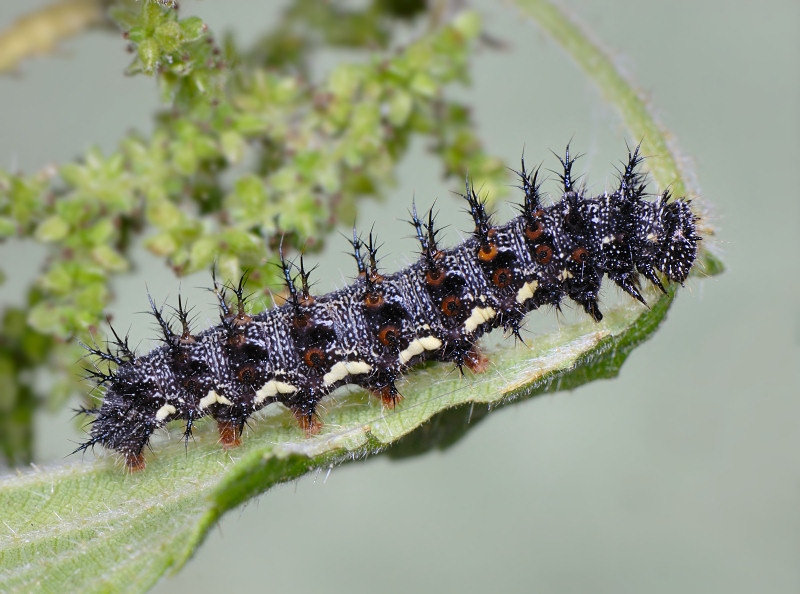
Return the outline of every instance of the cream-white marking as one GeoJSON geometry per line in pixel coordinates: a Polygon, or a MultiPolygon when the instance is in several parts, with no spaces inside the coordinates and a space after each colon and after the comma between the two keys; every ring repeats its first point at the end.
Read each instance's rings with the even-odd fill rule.
{"type": "Polygon", "coordinates": [[[568,269],[563,269],[559,275],[559,280],[563,281],[574,276],[573,275],[568,269]]]}
{"type": "Polygon", "coordinates": [[[225,405],[230,406],[232,405],[231,401],[225,397],[220,395],[213,390],[210,390],[206,396],[200,400],[199,404],[199,408],[202,410],[209,407],[214,404],[217,403],[225,405]]]}
{"type": "Polygon", "coordinates": [[[297,391],[298,388],[288,383],[275,380],[270,380],[263,385],[256,393],[256,397],[254,400],[254,404],[259,404],[267,398],[279,394],[288,394],[297,391]]]}
{"type": "Polygon", "coordinates": [[[369,364],[363,361],[352,362],[346,361],[338,362],[323,376],[323,382],[326,387],[332,385],[350,375],[357,375],[371,372],[372,368],[369,364]]]}
{"type": "Polygon", "coordinates": [[[416,340],[418,340],[421,344],[425,350],[438,350],[442,346],[442,342],[434,336],[427,336],[416,340]]]}
{"type": "Polygon", "coordinates": [[[524,284],[518,291],[516,297],[516,301],[521,304],[525,303],[529,299],[533,297],[535,292],[538,287],[538,281],[534,281],[524,284]]]}
{"type": "Polygon", "coordinates": [[[442,347],[442,342],[434,336],[426,336],[412,341],[407,348],[399,353],[399,359],[400,363],[404,364],[411,360],[413,357],[422,353],[426,350],[437,350],[442,347]]]}
{"type": "Polygon", "coordinates": [[[177,409],[173,405],[169,404],[165,404],[156,412],[155,419],[158,422],[162,421],[171,415],[176,413],[177,409]]]}
{"type": "Polygon", "coordinates": [[[464,326],[466,332],[471,333],[482,324],[490,320],[498,314],[492,307],[487,307],[483,308],[479,307],[475,307],[472,311],[470,317],[465,321],[464,326]]]}

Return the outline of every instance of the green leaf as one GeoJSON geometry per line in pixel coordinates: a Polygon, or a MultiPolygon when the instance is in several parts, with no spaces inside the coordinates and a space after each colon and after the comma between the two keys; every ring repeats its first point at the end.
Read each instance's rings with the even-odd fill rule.
{"type": "Polygon", "coordinates": [[[69,233],[69,227],[68,223],[58,216],[51,216],[41,222],[37,227],[35,233],[35,237],[39,240],[44,242],[53,241],[58,241],[64,238],[69,233]]]}
{"type": "Polygon", "coordinates": [[[0,590],[22,591],[33,587],[84,591],[92,583],[106,589],[142,590],[152,584],[169,566],[181,566],[223,513],[274,485],[291,480],[311,470],[362,458],[383,449],[394,455],[412,455],[451,444],[491,410],[546,392],[573,388],[590,380],[615,376],[631,349],[651,335],[663,318],[673,295],[672,291],[648,309],[631,303],[609,310],[602,324],[587,321],[537,339],[534,346],[513,345],[510,340],[489,355],[495,363],[492,373],[461,378],[447,365],[434,365],[412,374],[402,389],[405,398],[394,411],[383,409],[362,390],[338,395],[328,409],[322,434],[306,439],[289,413],[276,406],[246,434],[243,447],[227,453],[219,448],[210,422],[186,451],[181,440],[155,445],[147,470],[129,476],[111,457],[92,462],[77,461],[65,467],[35,471],[0,482],[0,509],[5,509],[0,544],[0,590]]]}
{"type": "Polygon", "coordinates": [[[159,47],[157,41],[151,38],[147,38],[142,41],[137,48],[138,56],[142,63],[143,68],[145,72],[151,72],[156,68],[160,54],[159,47]]]}
{"type": "Polygon", "coordinates": [[[536,21],[576,62],[597,86],[610,104],[616,107],[632,139],[642,142],[642,152],[646,155],[657,155],[659,158],[649,159],[645,163],[660,188],[671,187],[673,195],[684,196],[689,190],[686,171],[682,170],[680,156],[675,142],[669,139],[666,131],[651,112],[647,102],[636,90],[636,85],[618,70],[612,58],[593,42],[593,36],[582,28],[548,0],[513,0],[523,13],[536,21]]]}
{"type": "Polygon", "coordinates": [[[206,33],[207,27],[203,20],[197,17],[190,17],[180,21],[180,26],[182,30],[184,41],[189,42],[198,40],[206,33]]]}

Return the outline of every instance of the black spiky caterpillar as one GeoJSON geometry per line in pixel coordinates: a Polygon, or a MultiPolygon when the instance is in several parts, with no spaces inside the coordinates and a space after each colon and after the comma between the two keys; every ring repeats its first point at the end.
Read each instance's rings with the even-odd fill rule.
{"type": "Polygon", "coordinates": [[[539,168],[528,174],[523,161],[519,176],[524,197],[519,216],[504,225],[496,225],[469,181],[464,196],[476,226],[472,236],[449,250],[439,247],[432,211],[420,219],[413,205],[410,217],[422,250],[418,262],[389,276],[378,272],[373,234],[364,242],[353,232],[352,246],[359,277],[343,289],[320,296],[311,295],[302,256],[297,267],[280,258],[288,295],[287,303],[255,315],[247,313],[242,281],[236,286],[212,286],[219,301],[221,323],[196,335],[189,328],[187,312],[179,297],[176,313],[183,330],[176,334],[151,299],[152,312],[163,332],[164,345],[137,357],[112,327],[114,351],[87,347],[92,354],[116,366],[116,370],[90,372],[105,392],[101,407],[82,411],[94,416],[89,437],[76,451],[99,444],[123,454],[129,470],[144,468],[143,450],[154,430],[177,418],[186,421],[185,438],[189,438],[195,421],[209,414],[217,420],[223,448],[238,445],[245,422],[254,412],[275,401],[287,405],[309,435],[321,427],[315,412],[320,400],[338,387],[351,383],[366,388],[391,408],[400,397],[395,382],[409,368],[425,360],[453,361],[461,370],[484,371],[488,362],[475,345],[480,335],[501,326],[517,336],[526,313],[543,305],[558,306],[565,295],[579,304],[596,322],[603,318],[596,300],[604,274],[641,303],[640,274],[664,292],[657,270],[671,281],[684,282],[695,261],[698,241],[697,218],[685,199],[671,200],[668,190],[651,202],[646,199],[646,175],[639,170],[642,158],[636,146],[619,173],[619,187],[613,192],[591,197],[575,185],[568,146],[559,177],[564,191],[559,202],[544,207],[540,197],[539,168]],[[236,297],[230,304],[225,295],[229,289],[236,297]]]}

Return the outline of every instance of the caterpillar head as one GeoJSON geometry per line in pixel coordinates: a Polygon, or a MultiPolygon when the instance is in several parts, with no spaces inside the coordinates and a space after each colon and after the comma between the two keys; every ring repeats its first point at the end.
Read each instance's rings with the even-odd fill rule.
{"type": "Polygon", "coordinates": [[[696,259],[698,241],[702,238],[696,232],[696,215],[692,212],[688,201],[679,200],[671,202],[663,206],[663,226],[664,238],[657,263],[658,268],[672,281],[683,283],[687,277],[696,259]]]}

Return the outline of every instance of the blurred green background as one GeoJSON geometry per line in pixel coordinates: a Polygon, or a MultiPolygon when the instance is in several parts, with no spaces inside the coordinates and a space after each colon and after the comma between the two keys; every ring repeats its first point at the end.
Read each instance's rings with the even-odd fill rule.
{"type": "MultiPolygon", "coordinates": [[[[703,199],[713,204],[719,233],[713,244],[729,268],[721,277],[688,282],[656,337],[632,353],[619,378],[496,411],[450,450],[400,462],[383,459],[343,467],[281,487],[227,516],[184,570],[155,588],[161,592],[240,590],[362,592],[454,591],[469,592],[800,592],[800,338],[798,265],[800,206],[795,171],[800,159],[800,5],[794,0],[734,4],[720,0],[657,2],[566,0],[562,4],[575,13],[637,82],[693,164],[703,199]]],[[[482,50],[474,61],[472,87],[459,98],[471,104],[487,150],[516,167],[523,145],[529,161],[555,165],[549,149],[560,151],[568,140],[585,155],[576,166],[594,192],[613,184],[613,167],[624,155],[625,132],[615,114],[567,56],[533,24],[518,17],[510,3],[475,2],[484,15],[487,32],[508,47],[482,50]]],[[[117,36],[94,31],[66,44],[56,55],[25,62],[17,75],[0,77],[0,164],[28,172],[73,158],[95,144],[109,151],[129,128],[149,131],[158,93],[151,79],[121,75],[130,59],[117,36]]],[[[443,180],[421,143],[401,165],[401,182],[385,203],[363,202],[358,216],[363,228],[375,221],[388,270],[405,265],[414,247],[402,219],[413,195],[421,207],[436,198],[449,223],[448,238],[453,243],[470,226],[450,193],[461,186],[443,180]]],[[[179,281],[159,262],[143,253],[139,269],[118,281],[112,312],[122,328],[132,323],[134,344],[152,337],[140,314],[146,303],[145,282],[158,300],[208,283],[203,275],[179,281]]],[[[182,14],[201,16],[216,31],[233,30],[243,43],[261,33],[283,4],[243,1],[182,3],[182,14]]],[[[0,304],[18,304],[44,253],[27,244],[0,244],[8,279],[0,291],[0,304]]],[[[67,412],[38,418],[37,464],[59,463],[80,437],[67,412]]],[[[351,272],[344,241],[331,237],[317,277],[321,292],[341,285],[351,272]]],[[[44,1],[0,6],[0,28],[44,1]]],[[[202,305],[201,325],[217,315],[201,291],[193,301],[202,305]]],[[[560,321],[551,315],[530,325],[537,330],[560,321]]],[[[338,56],[332,55],[315,66],[323,74],[338,56]]],[[[499,203],[500,219],[512,217],[511,206],[499,203]]],[[[609,289],[607,300],[621,298],[609,289]]]]}

